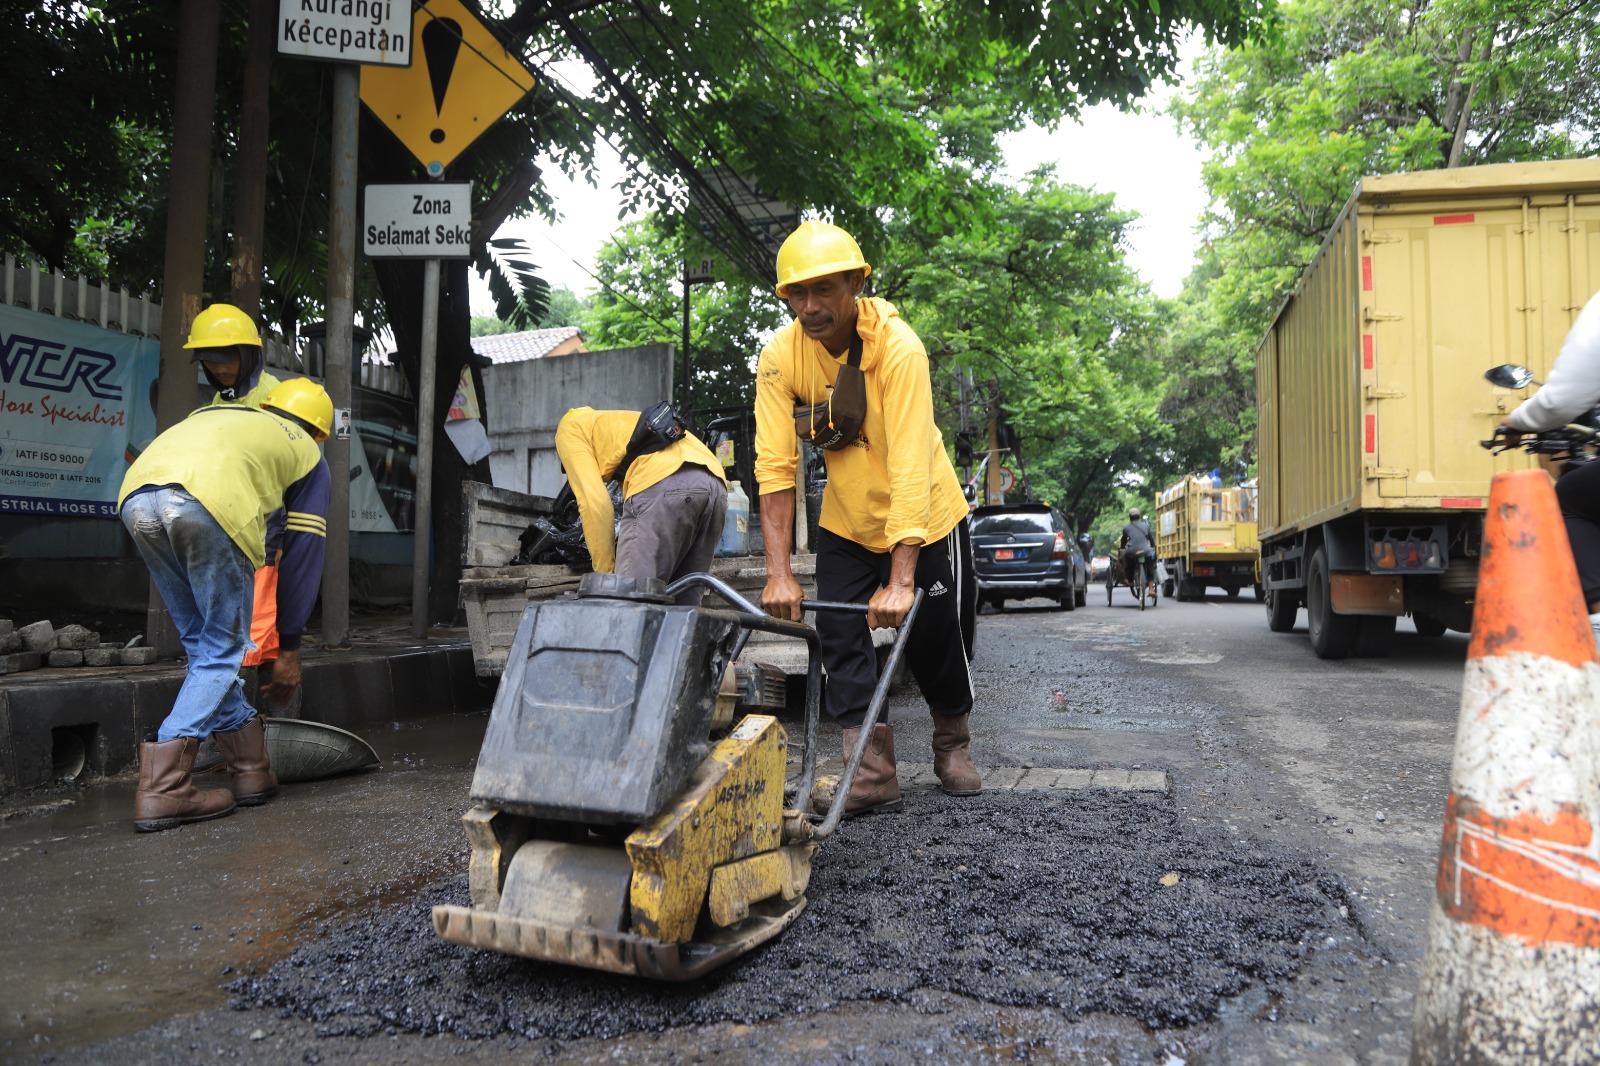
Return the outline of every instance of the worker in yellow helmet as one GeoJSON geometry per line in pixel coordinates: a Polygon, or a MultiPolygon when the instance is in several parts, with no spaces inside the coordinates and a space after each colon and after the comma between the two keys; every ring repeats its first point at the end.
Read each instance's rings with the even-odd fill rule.
{"type": "Polygon", "coordinates": [[[239,666],[247,649],[254,569],[264,562],[266,516],[283,507],[287,516],[277,628],[282,650],[272,684],[284,696],[299,684],[298,646],[320,582],[330,486],[329,470],[317,445],[330,433],[334,413],[326,391],[307,379],[289,379],[263,399],[261,409],[240,405],[203,407],[156,437],[128,469],[118,495],[121,517],[173,619],[187,656],[187,674],[173,705],[153,739],[140,745],[140,778],[135,797],[134,827],[145,832],[230,814],[236,805],[263,804],[279,790],[266,753],[263,723],[243,697],[239,666]],[[214,736],[231,772],[233,791],[197,789],[190,776],[201,737],[214,736]]]}
{"type": "MultiPolygon", "coordinates": [[[[240,404],[256,408],[281,382],[265,368],[264,347],[255,323],[242,309],[230,304],[215,303],[196,315],[184,348],[193,351],[192,362],[199,364],[207,381],[216,389],[212,405],[240,404]]],[[[247,652],[241,668],[245,671],[247,698],[254,700],[257,670],[275,663],[280,653],[276,633],[278,562],[284,538],[285,516],[280,510],[267,518],[265,563],[256,570],[254,578],[253,612],[250,635],[253,648],[247,652]]],[[[210,761],[202,754],[202,764],[210,761]]]]}
{"type": "MultiPolygon", "coordinates": [[[[879,675],[869,628],[900,626],[919,587],[925,596],[907,644],[906,658],[932,713],[934,768],[946,793],[969,796],[981,791],[981,779],[970,759],[969,715],[975,701],[962,628],[962,604],[973,584],[966,499],[935,422],[929,366],[924,345],[890,302],[862,294],[871,269],[850,233],[834,225],[809,220],[786,239],[777,258],[777,291],[796,317],[761,352],[757,368],[756,467],[768,577],[762,607],[776,617],[800,621],[802,593],[790,567],[798,441],[822,448],[828,474],[815,549],[817,596],[824,601],[867,603],[867,616],[819,611],[815,622],[828,679],[825,708],[843,727],[846,756],[856,742],[879,675]]],[[[901,806],[891,725],[876,724],[844,807],[846,815],[901,806]]]]}
{"type": "Polygon", "coordinates": [[[184,348],[192,351],[191,361],[200,365],[207,380],[217,391],[212,404],[243,403],[256,408],[278,385],[280,380],[265,370],[262,341],[253,320],[241,309],[230,304],[218,303],[205,308],[194,320],[184,348]]]}

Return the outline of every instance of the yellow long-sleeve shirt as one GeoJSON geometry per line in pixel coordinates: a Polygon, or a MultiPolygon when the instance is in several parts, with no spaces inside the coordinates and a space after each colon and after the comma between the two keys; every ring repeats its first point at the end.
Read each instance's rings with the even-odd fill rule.
{"type": "MultiPolygon", "coordinates": [[[[857,300],[857,331],[863,342],[861,366],[866,381],[867,411],[860,437],[849,447],[824,453],[828,474],[820,526],[875,551],[889,551],[898,543],[928,544],[944,536],[968,514],[968,506],[934,420],[928,357],[921,341],[888,301],[870,297],[857,300]]],[[[757,367],[755,472],[761,494],[793,491],[798,452],[793,407],[823,402],[847,356],[834,357],[793,320],[763,350],[757,367]]]]}
{"type": "MultiPolygon", "coordinates": [[[[615,563],[614,512],[605,484],[612,479],[625,454],[640,412],[573,408],[564,415],[555,432],[555,447],[579,507],[586,542],[596,572],[613,573],[615,563]]],[[[695,436],[686,433],[682,439],[662,450],[638,457],[627,470],[622,487],[624,499],[655,485],[686,464],[700,465],[725,480],[724,470],[714,454],[695,436]]]]}

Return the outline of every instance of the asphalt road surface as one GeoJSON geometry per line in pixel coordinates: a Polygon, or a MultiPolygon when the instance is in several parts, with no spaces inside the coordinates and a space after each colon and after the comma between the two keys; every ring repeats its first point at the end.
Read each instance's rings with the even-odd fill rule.
{"type": "MultiPolygon", "coordinates": [[[[0,877],[15,935],[0,947],[0,1052],[7,1060],[47,1062],[427,1062],[535,1057],[547,1062],[740,1063],[1104,1062],[1139,1063],[1405,1062],[1441,829],[1466,637],[1419,638],[1403,620],[1386,658],[1320,662],[1303,633],[1270,634],[1261,605],[1219,597],[1139,611],[1123,589],[1111,607],[1092,589],[1089,607],[1066,613],[1030,600],[980,618],[973,752],[979,766],[1164,770],[1169,789],[992,790],[970,799],[912,790],[902,812],[853,820],[820,851],[804,915],[777,940],[700,983],[667,987],[458,948],[436,941],[426,919],[432,902],[465,902],[465,842],[453,817],[464,805],[479,717],[444,719],[370,737],[387,759],[382,773],[291,788],[275,803],[222,821],[144,837],[127,831],[128,782],[52,799],[57,810],[7,821],[0,877]]],[[[890,706],[901,763],[928,762],[929,723],[914,687],[890,706]]]]}

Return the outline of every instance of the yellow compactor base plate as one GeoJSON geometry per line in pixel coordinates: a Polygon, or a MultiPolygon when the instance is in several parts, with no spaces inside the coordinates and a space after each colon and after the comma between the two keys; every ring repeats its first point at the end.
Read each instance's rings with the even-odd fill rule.
{"type": "Polygon", "coordinates": [[[456,905],[439,905],[432,910],[435,933],[448,942],[558,963],[659,980],[686,981],[700,977],[776,936],[791,924],[805,908],[804,896],[791,901],[775,898],[752,905],[750,916],[736,929],[718,930],[707,940],[678,944],[665,943],[629,933],[551,926],[456,905]]]}

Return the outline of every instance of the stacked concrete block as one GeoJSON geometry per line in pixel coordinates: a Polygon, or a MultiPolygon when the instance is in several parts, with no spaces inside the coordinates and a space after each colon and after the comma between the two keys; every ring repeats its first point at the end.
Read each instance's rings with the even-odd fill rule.
{"type": "Polygon", "coordinates": [[[27,652],[48,653],[56,648],[56,635],[53,625],[46,619],[23,627],[17,631],[21,639],[23,650],[27,652]]]}
{"type": "Polygon", "coordinates": [[[99,634],[80,625],[73,624],[64,627],[56,632],[56,649],[82,651],[97,647],[100,642],[99,634]]]}
{"type": "MultiPolygon", "coordinates": [[[[99,633],[81,625],[69,624],[57,630],[49,620],[43,620],[18,628],[10,619],[0,619],[0,675],[45,667],[89,667],[148,666],[157,662],[154,648],[101,642],[99,633]]],[[[136,644],[140,637],[129,643],[136,644]]]]}
{"type": "Polygon", "coordinates": [[[97,647],[85,649],[83,653],[84,657],[84,665],[94,667],[104,667],[120,665],[120,656],[121,646],[114,643],[101,643],[97,647]]]}
{"type": "Polygon", "coordinates": [[[17,651],[9,654],[0,655],[0,674],[15,673],[39,668],[43,662],[43,654],[36,652],[17,651]]]}

